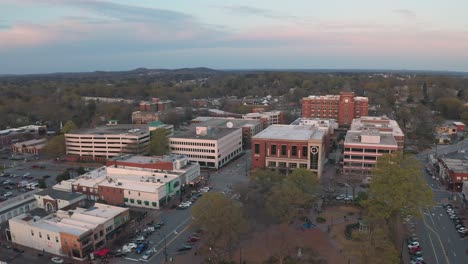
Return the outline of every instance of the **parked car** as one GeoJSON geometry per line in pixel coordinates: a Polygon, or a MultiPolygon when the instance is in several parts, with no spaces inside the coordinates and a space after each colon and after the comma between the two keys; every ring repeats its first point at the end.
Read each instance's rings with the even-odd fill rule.
{"type": "Polygon", "coordinates": [[[137,248],[137,244],[135,243],[129,243],[125,245],[124,245],[122,249],[123,254],[124,253],[128,253],[132,251],[132,250],[137,248]]]}
{"type": "Polygon", "coordinates": [[[154,226],[155,229],[159,229],[163,227],[164,226],[164,222],[161,221],[156,224],[154,226]]]}
{"type": "Polygon", "coordinates": [[[53,262],[59,264],[64,263],[64,260],[58,257],[54,257],[50,260],[53,262]]]}
{"type": "Polygon", "coordinates": [[[179,252],[188,251],[192,249],[192,246],[187,244],[184,244],[183,246],[176,250],[179,252]]]}
{"type": "Polygon", "coordinates": [[[411,248],[409,250],[410,255],[411,254],[416,254],[417,252],[421,252],[422,250],[423,249],[419,246],[411,248]]]}
{"type": "Polygon", "coordinates": [[[187,240],[187,242],[192,243],[196,242],[200,240],[200,238],[195,236],[190,236],[187,240]]]}
{"type": "Polygon", "coordinates": [[[408,243],[408,249],[415,248],[415,247],[419,247],[419,242],[415,241],[412,241],[408,243]]]}
{"type": "Polygon", "coordinates": [[[4,195],[4,197],[9,197],[13,195],[13,193],[11,192],[6,192],[4,195]]]}
{"type": "Polygon", "coordinates": [[[343,200],[347,197],[343,194],[342,194],[338,196],[334,199],[339,200],[343,200]]]}
{"type": "Polygon", "coordinates": [[[147,250],[143,255],[141,258],[141,259],[146,260],[147,260],[157,252],[157,250],[155,249],[149,249],[151,250],[147,250]]]}
{"type": "Polygon", "coordinates": [[[200,192],[205,193],[210,191],[212,189],[210,187],[206,186],[207,187],[202,187],[200,190],[200,192]]]}
{"type": "Polygon", "coordinates": [[[139,254],[143,253],[147,248],[149,246],[145,243],[140,243],[142,244],[138,244],[136,249],[135,250],[136,253],[139,254]]]}
{"type": "Polygon", "coordinates": [[[24,253],[24,250],[19,248],[14,247],[13,250],[14,251],[18,253],[24,253]]]}

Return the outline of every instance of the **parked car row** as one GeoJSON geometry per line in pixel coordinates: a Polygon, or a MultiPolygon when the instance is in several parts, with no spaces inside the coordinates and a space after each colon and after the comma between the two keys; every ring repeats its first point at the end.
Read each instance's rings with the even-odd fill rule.
{"type": "Polygon", "coordinates": [[[465,219],[464,217],[459,217],[456,212],[452,204],[444,204],[444,208],[445,208],[447,213],[449,217],[453,222],[454,226],[461,238],[468,236],[468,230],[465,226],[463,222],[465,219]]]}
{"type": "Polygon", "coordinates": [[[343,200],[346,201],[353,201],[354,199],[353,195],[348,195],[343,194],[336,196],[336,198],[335,199],[339,201],[343,200]]]}
{"type": "Polygon", "coordinates": [[[411,237],[407,239],[407,246],[410,256],[410,263],[413,264],[425,264],[422,251],[422,248],[421,248],[417,237],[411,237]]]}

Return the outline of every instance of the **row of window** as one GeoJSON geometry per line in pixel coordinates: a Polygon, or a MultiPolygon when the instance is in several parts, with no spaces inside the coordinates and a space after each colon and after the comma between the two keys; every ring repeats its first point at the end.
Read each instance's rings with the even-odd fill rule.
{"type": "Polygon", "coordinates": [[[367,168],[371,168],[375,166],[375,164],[371,163],[362,163],[348,162],[344,162],[344,166],[355,167],[367,168]]]}
{"type": "MultiPolygon", "coordinates": [[[[148,201],[136,200],[136,204],[140,205],[144,204],[144,205],[148,206],[150,205],[150,201],[148,201]]],[[[128,198],[124,198],[124,200],[127,204],[128,203],[134,204],[135,203],[135,199],[130,198],[130,199],[128,198]]],[[[157,207],[157,202],[151,202],[151,204],[153,207],[157,207]]]]}
{"type": "Polygon", "coordinates": [[[357,156],[351,155],[353,156],[346,155],[345,154],[344,159],[348,159],[363,160],[368,160],[373,161],[377,160],[377,156],[357,156]]]}
{"type": "MultiPolygon", "coordinates": [[[[299,157],[298,148],[298,146],[291,146],[291,156],[294,157],[299,157]]],[[[270,148],[270,155],[277,155],[278,153],[278,146],[276,145],[271,145],[270,148]]],[[[283,156],[287,156],[287,145],[280,145],[280,155],[283,156]]],[[[260,152],[260,144],[255,144],[254,147],[254,154],[259,154],[260,152]]],[[[301,151],[302,156],[307,156],[307,151],[308,147],[306,146],[302,146],[302,153],[301,151]]]]}
{"type": "Polygon", "coordinates": [[[173,145],[179,145],[196,146],[202,146],[211,147],[215,147],[215,144],[213,143],[207,143],[195,142],[177,141],[170,141],[170,144],[173,145]]]}
{"type": "Polygon", "coordinates": [[[269,161],[268,163],[268,167],[273,168],[285,168],[287,167],[292,169],[299,168],[306,168],[307,170],[307,163],[295,163],[293,162],[289,163],[283,162],[269,161]]]}
{"type": "Polygon", "coordinates": [[[190,158],[205,159],[210,159],[214,160],[215,158],[215,156],[198,155],[190,154],[183,154],[186,156],[190,158]]]}
{"type": "Polygon", "coordinates": [[[194,152],[211,153],[215,153],[215,150],[213,149],[197,149],[187,148],[183,148],[171,147],[171,150],[176,151],[185,151],[194,152]]]}
{"type": "Polygon", "coordinates": [[[23,207],[20,207],[10,211],[1,215],[0,219],[0,223],[6,222],[8,220],[21,214],[28,212],[35,207],[34,203],[30,204],[28,204],[23,207]]]}
{"type": "MultiPolygon", "coordinates": [[[[49,234],[48,234],[46,234],[47,240],[49,240],[50,242],[51,238],[49,234]]],[[[43,237],[41,232],[38,232],[39,238],[42,238],[43,237]]],[[[56,243],[60,242],[59,241],[58,237],[56,235],[55,238],[56,243]]],[[[31,230],[31,236],[35,236],[34,230],[31,230]]]]}
{"type": "Polygon", "coordinates": [[[391,150],[379,149],[372,149],[354,148],[346,148],[345,147],[344,152],[356,152],[373,153],[386,154],[391,153],[391,150]]]}

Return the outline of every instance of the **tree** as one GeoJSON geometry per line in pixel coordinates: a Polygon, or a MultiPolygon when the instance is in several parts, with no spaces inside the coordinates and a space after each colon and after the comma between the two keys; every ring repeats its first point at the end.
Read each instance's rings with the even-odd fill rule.
{"type": "Polygon", "coordinates": [[[269,170],[270,169],[256,168],[250,175],[250,179],[255,185],[255,186],[259,188],[261,192],[269,192],[273,186],[274,186],[284,181],[285,176],[278,172],[269,170]]]}
{"type": "Polygon", "coordinates": [[[239,241],[242,235],[247,229],[247,222],[243,215],[240,204],[226,197],[220,193],[206,193],[201,197],[193,207],[192,210],[195,225],[202,229],[204,233],[205,242],[207,246],[211,247],[210,253],[213,258],[220,260],[223,258],[223,254],[227,252],[230,255],[232,251],[239,241]]]}
{"type": "Polygon", "coordinates": [[[58,175],[57,174],[56,181],[57,183],[61,183],[59,182],[70,179],[70,175],[68,170],[67,170],[62,173],[58,175]]]}
{"type": "Polygon", "coordinates": [[[267,198],[266,206],[270,213],[281,222],[288,222],[293,220],[303,214],[303,209],[311,208],[316,197],[318,184],[318,179],[314,173],[305,169],[296,169],[280,184],[278,184],[273,187],[270,194],[267,198]]]}
{"type": "Polygon", "coordinates": [[[46,189],[47,187],[46,182],[44,178],[40,178],[42,179],[38,179],[39,188],[42,189],[46,189]]]}
{"type": "Polygon", "coordinates": [[[407,155],[397,152],[379,157],[377,164],[373,172],[373,177],[370,185],[368,199],[363,203],[367,209],[371,221],[384,219],[388,224],[390,220],[396,220],[396,218],[403,210],[407,214],[420,215],[420,208],[428,206],[432,204],[433,193],[424,180],[422,172],[422,164],[411,155],[407,155]]]}
{"type": "Polygon", "coordinates": [[[437,101],[437,107],[444,117],[450,119],[458,119],[463,109],[463,101],[455,97],[444,97],[438,100],[437,101]]]}
{"type": "Polygon", "coordinates": [[[68,133],[69,133],[77,129],[77,127],[73,121],[67,121],[64,125],[62,129],[61,128],[61,133],[65,134],[68,133]]]}
{"type": "Polygon", "coordinates": [[[151,132],[151,136],[150,145],[149,151],[150,155],[155,155],[160,156],[165,155],[169,153],[169,144],[168,140],[169,130],[163,128],[159,128],[151,132]]]}
{"type": "Polygon", "coordinates": [[[352,252],[358,254],[361,263],[380,263],[387,264],[400,263],[399,259],[398,252],[393,244],[390,242],[387,231],[383,228],[376,228],[367,232],[354,232],[353,237],[354,240],[359,243],[358,252],[352,252]]]}
{"type": "Polygon", "coordinates": [[[65,155],[66,153],[65,140],[65,136],[63,134],[55,136],[48,141],[46,146],[44,148],[44,152],[50,156],[55,158],[56,157],[60,157],[65,155]]]}

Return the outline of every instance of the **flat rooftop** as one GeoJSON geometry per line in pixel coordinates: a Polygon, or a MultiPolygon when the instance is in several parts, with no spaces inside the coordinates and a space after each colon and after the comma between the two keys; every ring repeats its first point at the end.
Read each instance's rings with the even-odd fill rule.
{"type": "Polygon", "coordinates": [[[174,162],[177,160],[186,158],[187,157],[183,155],[179,155],[171,154],[172,155],[158,156],[151,156],[131,155],[127,155],[119,156],[109,159],[110,160],[115,161],[119,161],[131,163],[145,164],[149,164],[161,162],[174,162]]]}
{"type": "Polygon", "coordinates": [[[288,140],[308,140],[313,139],[318,140],[323,138],[325,132],[316,128],[310,126],[292,125],[271,125],[253,137],[255,139],[265,139],[288,140]]]}
{"type": "Polygon", "coordinates": [[[49,188],[37,193],[35,193],[35,195],[44,196],[49,196],[54,199],[60,200],[71,201],[76,199],[79,198],[85,199],[87,197],[84,195],[79,193],[75,193],[71,192],[57,190],[55,189],[49,188]]]}
{"type": "Polygon", "coordinates": [[[398,146],[393,135],[389,133],[381,133],[377,131],[373,130],[369,130],[371,131],[349,131],[346,133],[345,144],[360,144],[367,145],[372,146],[370,145],[381,146],[391,146],[396,148],[398,146]],[[380,141],[379,143],[375,143],[361,142],[361,136],[380,136],[380,141]]]}
{"type": "Polygon", "coordinates": [[[337,124],[335,119],[316,118],[305,118],[299,117],[301,118],[298,118],[291,123],[291,125],[305,125],[324,126],[329,126],[335,124],[337,124]]]}
{"type": "Polygon", "coordinates": [[[375,129],[380,130],[392,130],[392,133],[396,136],[402,136],[404,135],[401,129],[396,121],[389,118],[385,116],[364,116],[364,117],[353,119],[350,130],[356,131],[363,130],[375,129]]]}
{"type": "Polygon", "coordinates": [[[217,140],[237,131],[241,129],[239,128],[231,128],[211,127],[206,135],[197,135],[196,132],[196,127],[200,127],[201,125],[197,124],[199,125],[194,125],[189,127],[188,129],[184,131],[180,131],[176,133],[172,136],[169,138],[177,138],[192,139],[197,140],[195,139],[208,140],[217,140]]]}
{"type": "Polygon", "coordinates": [[[134,135],[141,135],[147,133],[149,133],[149,129],[148,125],[128,124],[120,124],[116,125],[112,125],[100,126],[95,128],[91,128],[81,129],[67,134],[80,134],[99,135],[112,134],[119,135],[117,134],[134,135]]]}
{"type": "Polygon", "coordinates": [[[442,158],[443,162],[446,164],[449,169],[456,173],[468,173],[468,160],[464,159],[456,159],[446,158],[442,158]]]}
{"type": "Polygon", "coordinates": [[[221,128],[228,127],[228,123],[231,123],[233,128],[252,127],[260,124],[260,121],[256,120],[251,120],[232,118],[213,118],[205,120],[198,124],[198,126],[219,127],[221,128]]]}

